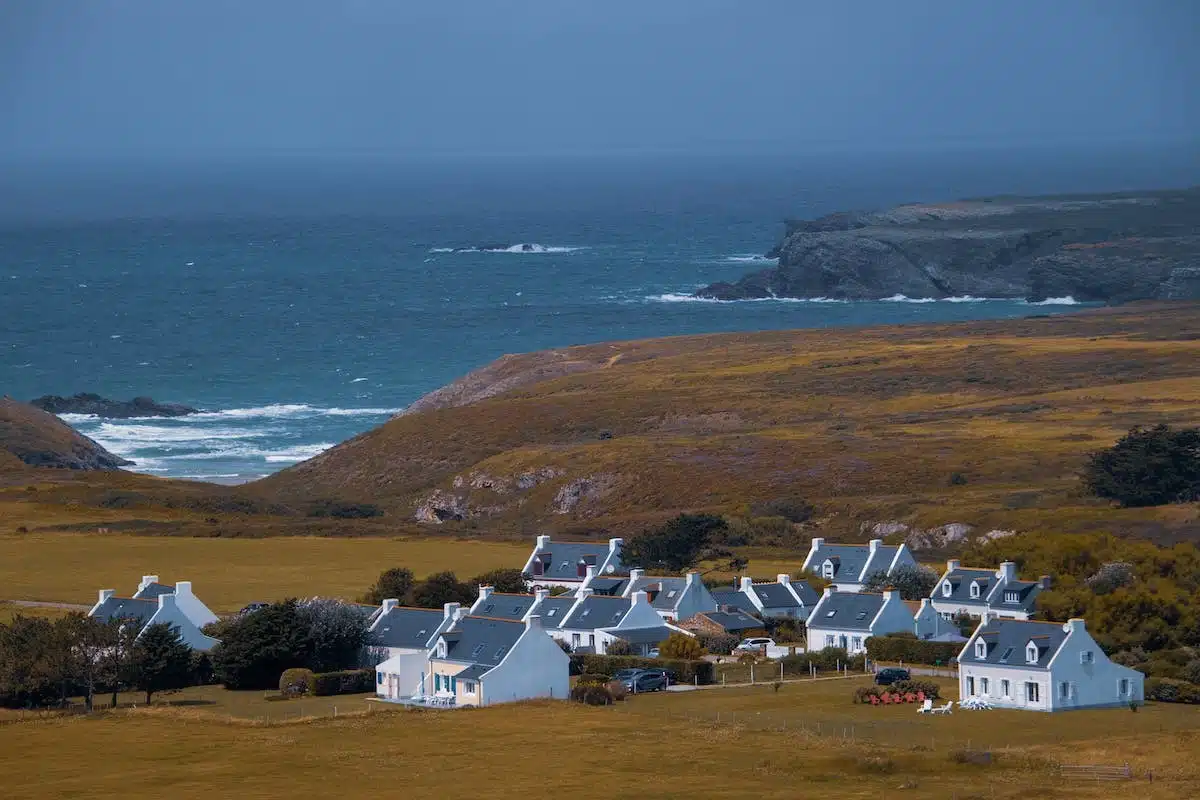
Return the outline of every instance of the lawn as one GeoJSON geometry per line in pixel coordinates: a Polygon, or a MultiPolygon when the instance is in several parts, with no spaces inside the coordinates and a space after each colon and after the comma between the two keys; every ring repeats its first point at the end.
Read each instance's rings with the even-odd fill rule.
{"type": "Polygon", "coordinates": [[[250,601],[267,601],[292,596],[328,595],[352,599],[363,593],[386,567],[406,566],[419,576],[450,568],[463,580],[494,568],[523,566],[530,544],[437,539],[280,537],[263,539],[239,539],[38,533],[0,537],[0,595],[5,599],[47,600],[76,603],[93,603],[99,588],[116,588],[120,594],[133,593],[142,574],[158,574],[164,581],[192,580],[196,592],[214,611],[235,611],[250,601]]]}

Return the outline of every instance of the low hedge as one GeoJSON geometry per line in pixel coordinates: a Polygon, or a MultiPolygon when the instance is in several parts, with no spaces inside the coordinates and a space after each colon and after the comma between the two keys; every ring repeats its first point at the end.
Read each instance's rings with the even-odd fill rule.
{"type": "Polygon", "coordinates": [[[605,685],[589,683],[575,685],[570,691],[570,700],[590,705],[609,705],[614,702],[614,698],[609,688],[605,685]]]}
{"type": "Polygon", "coordinates": [[[787,673],[797,674],[808,670],[810,664],[819,672],[836,670],[840,668],[861,672],[865,670],[865,660],[862,654],[850,655],[844,648],[826,648],[806,653],[785,656],[781,660],[787,673]]]}
{"type": "Polygon", "coordinates": [[[1151,677],[1144,682],[1145,699],[1163,702],[1168,702],[1190,704],[1200,704],[1200,686],[1186,681],[1165,678],[1151,677]]]}
{"type": "Polygon", "coordinates": [[[610,676],[618,670],[631,668],[650,669],[664,669],[670,674],[674,682],[708,684],[714,683],[715,679],[714,665],[710,662],[701,660],[685,660],[657,659],[633,656],[615,656],[588,654],[573,654],[570,658],[570,671],[572,675],[592,674],[610,676]]]}
{"type": "Polygon", "coordinates": [[[375,690],[376,672],[372,669],[349,670],[325,673],[320,673],[313,675],[312,694],[318,696],[325,696],[345,694],[355,694],[371,692],[375,690]]]}
{"type": "Polygon", "coordinates": [[[279,690],[282,695],[289,696],[310,695],[315,694],[315,675],[311,670],[304,668],[293,668],[284,671],[281,675],[279,683],[279,690]]]}
{"type": "Polygon", "coordinates": [[[854,702],[861,703],[869,703],[871,697],[881,698],[885,695],[894,696],[898,695],[905,698],[911,698],[914,702],[922,692],[925,699],[937,699],[940,695],[940,686],[928,681],[912,680],[910,681],[899,681],[887,686],[869,686],[857,688],[854,693],[854,702]]]}
{"type": "Polygon", "coordinates": [[[898,662],[935,665],[946,665],[951,663],[957,658],[963,647],[962,643],[926,641],[906,636],[896,636],[887,635],[869,637],[865,643],[867,654],[874,661],[898,662]]]}

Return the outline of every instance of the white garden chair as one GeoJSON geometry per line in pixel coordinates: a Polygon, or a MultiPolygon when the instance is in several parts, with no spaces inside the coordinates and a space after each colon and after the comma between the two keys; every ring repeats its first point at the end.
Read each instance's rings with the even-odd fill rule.
{"type": "Polygon", "coordinates": [[[917,709],[917,713],[922,714],[927,714],[933,712],[933,703],[932,699],[927,698],[922,702],[921,706],[917,709]]]}
{"type": "Polygon", "coordinates": [[[930,713],[935,714],[941,714],[948,715],[952,713],[953,701],[948,701],[945,705],[931,709],[930,713]]]}

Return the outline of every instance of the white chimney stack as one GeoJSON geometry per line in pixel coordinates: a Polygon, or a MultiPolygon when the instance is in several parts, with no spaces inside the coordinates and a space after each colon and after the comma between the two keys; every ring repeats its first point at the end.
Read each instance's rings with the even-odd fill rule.
{"type": "Polygon", "coordinates": [[[610,553],[619,554],[623,545],[623,538],[609,538],[609,549],[610,553]]]}
{"type": "Polygon", "coordinates": [[[639,568],[634,568],[629,571],[629,578],[630,584],[635,583],[642,578],[644,574],[644,570],[639,568]]]}
{"type": "Polygon", "coordinates": [[[538,615],[529,615],[525,621],[527,630],[542,629],[541,617],[538,615]]]}
{"type": "Polygon", "coordinates": [[[549,589],[541,587],[536,589],[534,594],[537,602],[539,603],[549,597],[550,593],[549,589]]]}
{"type": "Polygon", "coordinates": [[[825,587],[823,591],[823,597],[826,598],[830,597],[836,590],[835,586],[830,585],[825,587]]]}
{"type": "Polygon", "coordinates": [[[882,544],[882,539],[871,539],[869,543],[869,550],[871,554],[874,554],[882,544]]]}
{"type": "Polygon", "coordinates": [[[589,597],[594,594],[594,590],[589,587],[581,587],[576,590],[575,596],[579,599],[584,599],[589,597]]]}
{"type": "Polygon", "coordinates": [[[390,599],[384,599],[382,603],[382,614],[386,614],[399,606],[399,599],[392,598],[390,599]]]}
{"type": "Polygon", "coordinates": [[[1001,579],[1011,582],[1016,580],[1016,566],[1015,562],[1007,561],[1001,563],[998,575],[1001,579]]]}
{"type": "Polygon", "coordinates": [[[814,550],[818,549],[824,545],[826,539],[817,537],[812,539],[812,549],[814,550]]]}
{"type": "Polygon", "coordinates": [[[1081,633],[1086,631],[1086,624],[1084,619],[1080,618],[1071,618],[1064,624],[1063,629],[1068,634],[1077,632],[1081,633]]]}
{"type": "Polygon", "coordinates": [[[494,586],[479,585],[479,600],[482,601],[491,597],[494,592],[494,586]]]}
{"type": "Polygon", "coordinates": [[[698,584],[700,581],[700,574],[694,571],[686,573],[686,585],[691,586],[698,584]]]}
{"type": "Polygon", "coordinates": [[[115,595],[115,589],[100,589],[99,592],[99,598],[98,602],[102,603],[111,598],[115,595]]]}
{"type": "Polygon", "coordinates": [[[744,576],[739,579],[739,590],[743,592],[747,592],[751,591],[753,581],[752,577],[744,576]]]}
{"type": "Polygon", "coordinates": [[[158,575],[143,575],[137,591],[141,591],[153,583],[158,583],[158,575]]]}
{"type": "Polygon", "coordinates": [[[791,580],[790,575],[786,574],[777,574],[777,581],[779,584],[786,585],[790,584],[791,580]]]}
{"type": "Polygon", "coordinates": [[[649,603],[648,595],[646,591],[638,591],[633,593],[632,600],[632,605],[647,604],[649,603]]]}
{"type": "Polygon", "coordinates": [[[454,602],[444,604],[444,619],[448,620],[453,619],[457,619],[458,612],[460,611],[460,604],[455,602],[454,602]]]}
{"type": "Polygon", "coordinates": [[[189,581],[178,581],[175,585],[175,594],[178,596],[187,596],[192,594],[192,583],[189,581]]]}
{"type": "Polygon", "coordinates": [[[584,581],[589,584],[593,581],[596,576],[596,569],[597,569],[595,565],[587,565],[585,571],[585,577],[584,581]]]}
{"type": "Polygon", "coordinates": [[[893,588],[887,588],[882,592],[885,603],[888,603],[901,600],[901,596],[899,591],[893,588]]]}
{"type": "Polygon", "coordinates": [[[176,607],[176,598],[174,594],[165,593],[158,595],[158,605],[160,609],[176,607]]]}
{"type": "Polygon", "coordinates": [[[949,559],[946,563],[947,572],[952,572],[956,571],[960,568],[961,564],[960,559],[949,559]]]}
{"type": "Polygon", "coordinates": [[[536,549],[539,551],[543,550],[549,547],[552,538],[548,535],[540,535],[536,537],[536,549]]]}

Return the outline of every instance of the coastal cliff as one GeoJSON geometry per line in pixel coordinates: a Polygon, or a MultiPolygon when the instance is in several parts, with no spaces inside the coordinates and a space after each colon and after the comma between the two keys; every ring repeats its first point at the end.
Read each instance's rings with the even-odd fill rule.
{"type": "Polygon", "coordinates": [[[5,396],[0,398],[0,453],[8,453],[28,466],[60,468],[75,470],[114,470],[132,463],[109,452],[93,440],[79,433],[52,414],[5,396]]]}
{"type": "Polygon", "coordinates": [[[873,300],[903,295],[909,298],[983,297],[1024,299],[1034,302],[1067,295],[1078,301],[1116,303],[1147,299],[1176,300],[1200,299],[1200,187],[1186,190],[1093,195],[985,198],[938,204],[909,204],[878,212],[840,212],[810,221],[789,221],[782,241],[769,254],[779,265],[745,275],[737,281],[715,283],[698,290],[695,296],[725,300],[779,297],[873,300]]]}

